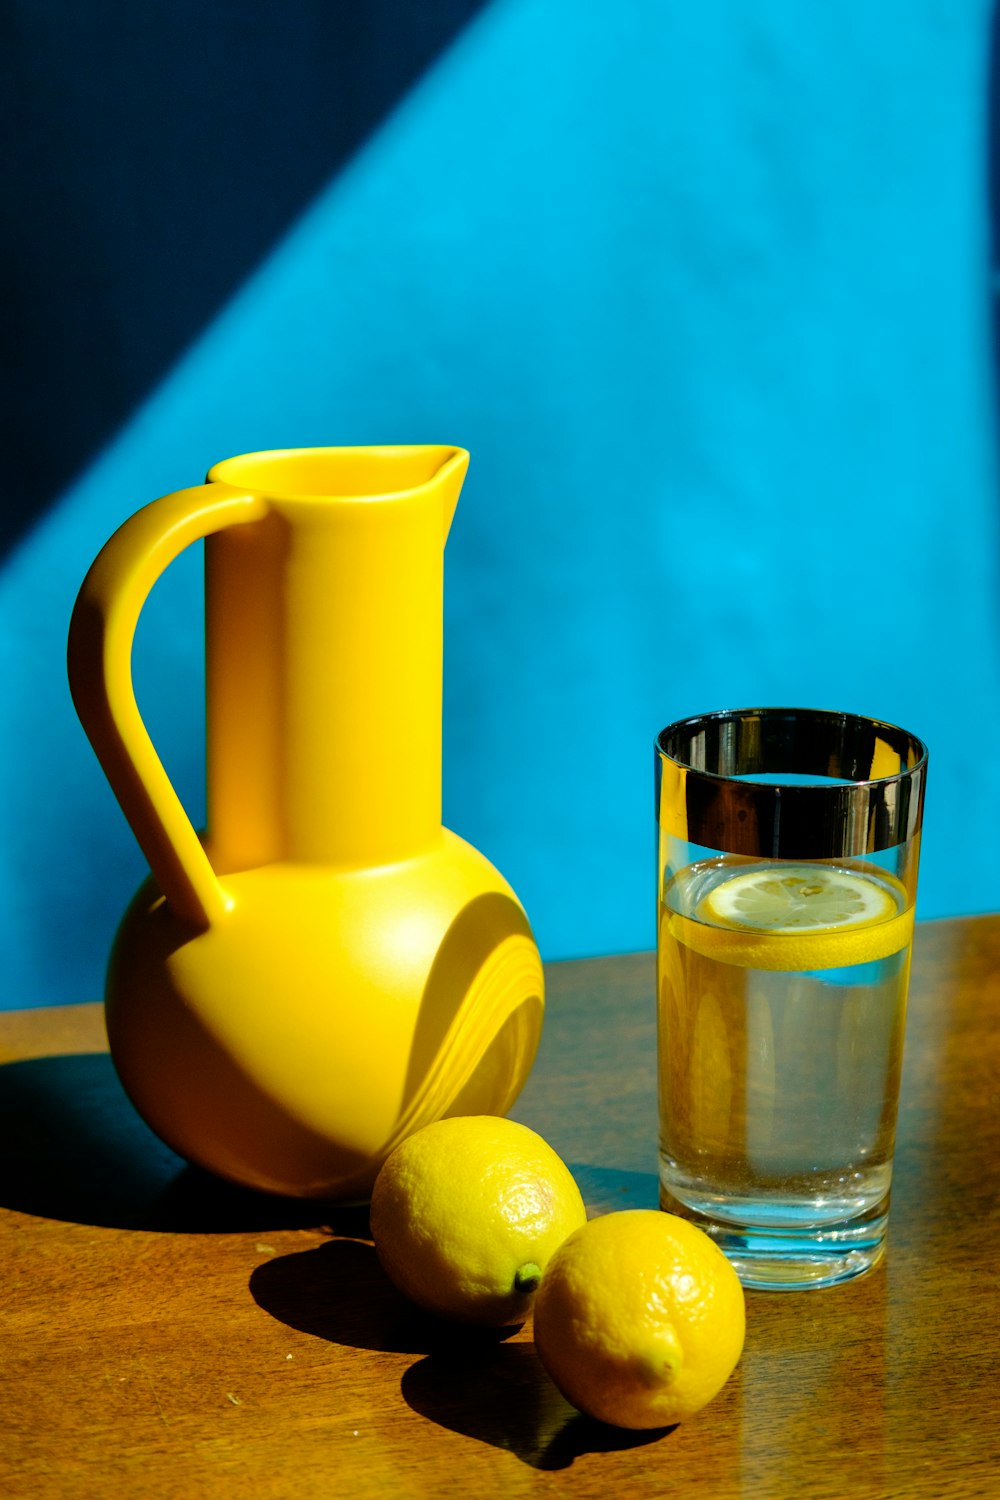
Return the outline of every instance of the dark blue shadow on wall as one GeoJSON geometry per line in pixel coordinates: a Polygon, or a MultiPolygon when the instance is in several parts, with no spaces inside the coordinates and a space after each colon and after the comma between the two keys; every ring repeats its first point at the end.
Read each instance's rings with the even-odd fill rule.
{"type": "Polygon", "coordinates": [[[310,201],[487,0],[222,0],[87,0],[11,0],[4,13],[6,159],[1,178],[6,227],[0,264],[8,290],[5,357],[8,391],[0,405],[6,481],[0,494],[0,551],[6,549],[102,446],[310,201]]]}

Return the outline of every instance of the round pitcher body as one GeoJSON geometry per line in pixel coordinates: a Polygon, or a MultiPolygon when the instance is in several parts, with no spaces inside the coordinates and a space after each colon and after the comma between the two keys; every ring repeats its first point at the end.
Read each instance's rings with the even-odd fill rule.
{"type": "Polygon", "coordinates": [[[482,855],[445,830],[437,847],[421,857],[381,869],[341,871],[302,865],[269,865],[225,879],[232,905],[225,918],[199,933],[178,919],[151,882],[141,889],[122,923],[109,965],[106,1019],[112,1056],[127,1093],[148,1124],[181,1156],[244,1186],[298,1196],[357,1198],[366,1196],[386,1155],[404,1135],[448,1113],[505,1113],[519,1092],[533,1061],[542,1025],[544,980],[527,919],[509,887],[482,855]]]}

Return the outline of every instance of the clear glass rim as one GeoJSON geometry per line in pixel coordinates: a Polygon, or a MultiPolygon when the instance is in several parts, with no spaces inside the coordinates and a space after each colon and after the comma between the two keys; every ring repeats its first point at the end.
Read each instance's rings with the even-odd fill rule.
{"type": "Polygon", "coordinates": [[[662,829],[693,844],[738,854],[782,858],[832,858],[863,855],[905,843],[920,831],[928,751],[922,740],[896,725],[859,714],[821,709],[780,707],[726,710],[691,716],[668,725],[656,736],[656,814],[662,829]],[[816,775],[816,782],[781,781],[781,775],[816,775]],[[770,776],[767,782],[743,780],[756,773],[770,776]]]}
{"type": "MultiPolygon", "coordinates": [[[[711,779],[726,781],[752,772],[714,771],[671,749],[666,742],[687,732],[689,736],[704,729],[750,722],[771,722],[795,720],[817,726],[868,732],[892,747],[906,763],[895,772],[885,775],[846,778],[852,785],[867,786],[899,780],[925,768],[928,757],[927,747],[917,736],[890,722],[855,713],[811,708],[775,707],[758,707],[746,709],[722,710],[688,716],[667,725],[656,736],[657,751],[689,772],[711,779]]],[[[775,780],[770,784],[792,791],[813,790],[797,782],[775,780]]],[[[830,788],[817,782],[817,790],[826,793],[830,788]]],[[[792,771],[793,767],[783,767],[786,772],[792,771]]]]}

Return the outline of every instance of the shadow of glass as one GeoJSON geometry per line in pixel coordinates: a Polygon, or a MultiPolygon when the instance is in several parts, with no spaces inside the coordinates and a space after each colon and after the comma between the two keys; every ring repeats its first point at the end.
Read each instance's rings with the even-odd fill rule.
{"type": "Polygon", "coordinates": [[[628,1209],[655,1209],[659,1207],[659,1182],[656,1173],[598,1166],[594,1164],[572,1162],[569,1166],[587,1205],[590,1216],[628,1209]]]}
{"type": "Polygon", "coordinates": [[[313,1201],[279,1199],[245,1190],[186,1164],[151,1132],[131,1106],[107,1054],[71,1054],[10,1063],[0,1067],[0,1137],[5,1145],[0,1160],[0,1203],[10,1209],[51,1219],[115,1228],[183,1232],[231,1232],[326,1226],[345,1232],[367,1223],[367,1210],[353,1211],[313,1201]]]}

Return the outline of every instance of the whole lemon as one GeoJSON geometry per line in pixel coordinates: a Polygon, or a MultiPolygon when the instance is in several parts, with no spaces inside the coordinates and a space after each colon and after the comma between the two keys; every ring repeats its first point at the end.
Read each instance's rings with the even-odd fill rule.
{"type": "Polygon", "coordinates": [[[424,1127],[402,1142],[387,1159],[376,1180],[371,1201],[371,1230],[377,1254],[388,1276],[404,1294],[426,1309],[456,1320],[498,1326],[524,1322],[548,1261],[562,1241],[587,1219],[579,1189],[565,1164],[540,1136],[522,1124],[494,1116],[449,1117],[424,1127]]]}
{"type": "Polygon", "coordinates": [[[745,1297],[736,1272],[713,1241],[693,1224],[658,1210],[624,1210],[592,1220],[569,1237],[552,1258],[534,1304],[534,1338],[541,1361],[566,1399],[591,1417],[626,1428],[641,1429],[675,1424],[696,1413],[718,1394],[740,1359],[745,1335],[745,1297]]]}

